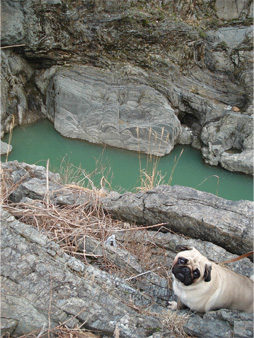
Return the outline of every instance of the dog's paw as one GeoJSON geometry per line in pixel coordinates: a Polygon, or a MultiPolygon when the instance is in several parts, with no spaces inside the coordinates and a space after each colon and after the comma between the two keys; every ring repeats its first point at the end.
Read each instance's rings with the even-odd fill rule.
{"type": "Polygon", "coordinates": [[[173,311],[176,311],[177,309],[177,302],[173,301],[169,302],[168,301],[168,305],[167,308],[173,311]]]}

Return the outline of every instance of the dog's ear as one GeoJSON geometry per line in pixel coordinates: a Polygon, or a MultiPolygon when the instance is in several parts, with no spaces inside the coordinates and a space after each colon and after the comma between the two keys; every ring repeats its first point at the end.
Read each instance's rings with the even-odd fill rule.
{"type": "Polygon", "coordinates": [[[205,265],[204,280],[206,282],[210,282],[211,280],[211,274],[212,266],[208,264],[205,265]]]}
{"type": "Polygon", "coordinates": [[[177,252],[185,251],[188,250],[192,250],[193,248],[189,246],[181,245],[176,245],[175,250],[177,252]]]}

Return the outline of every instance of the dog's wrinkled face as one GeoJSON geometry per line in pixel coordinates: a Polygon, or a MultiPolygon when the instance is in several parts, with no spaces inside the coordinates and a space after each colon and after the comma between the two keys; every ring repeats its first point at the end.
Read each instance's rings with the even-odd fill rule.
{"type": "Polygon", "coordinates": [[[211,279],[211,265],[206,257],[202,255],[194,248],[183,248],[183,251],[179,252],[175,258],[173,264],[172,271],[176,279],[181,282],[186,286],[188,286],[194,283],[197,283],[201,281],[209,282],[211,279]]]}

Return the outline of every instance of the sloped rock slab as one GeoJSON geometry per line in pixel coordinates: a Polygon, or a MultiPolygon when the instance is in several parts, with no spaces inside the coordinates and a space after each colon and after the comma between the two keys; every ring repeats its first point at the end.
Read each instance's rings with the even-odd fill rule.
{"type": "Polygon", "coordinates": [[[146,192],[140,192],[135,194],[129,193],[114,195],[111,199],[110,195],[102,200],[105,209],[118,219],[150,225],[164,223],[166,228],[190,237],[208,241],[218,245],[233,253],[240,254],[253,250],[253,229],[254,203],[249,201],[232,201],[220,198],[208,193],[198,191],[192,188],[179,186],[159,186],[146,192]]]}
{"type": "MultiPolygon", "coordinates": [[[[95,257],[102,256],[118,267],[122,270],[121,276],[132,285],[134,284],[136,289],[141,290],[158,304],[163,305],[167,305],[168,299],[172,298],[172,291],[168,287],[168,283],[167,279],[160,276],[152,271],[146,271],[140,264],[136,256],[135,256],[117,244],[121,242],[116,243],[116,246],[104,245],[106,244],[86,235],[85,238],[81,238],[75,241],[73,244],[78,246],[80,250],[95,257]]],[[[156,307],[153,310],[157,312],[156,307]]]]}
{"type": "Polygon", "coordinates": [[[158,319],[152,316],[140,314],[127,304],[130,299],[130,294],[138,296],[141,302],[145,297],[137,291],[128,286],[123,280],[118,280],[107,274],[91,266],[87,266],[80,261],[62,252],[58,245],[32,227],[18,221],[6,211],[2,210],[2,253],[1,258],[2,298],[1,317],[12,319],[17,324],[14,333],[16,335],[26,334],[36,329],[41,329],[43,325],[47,328],[49,324],[49,315],[51,329],[59,323],[70,319],[67,325],[71,326],[84,323],[86,327],[107,332],[112,335],[117,325],[122,337],[145,337],[157,330],[162,330],[162,325],[158,319]],[[117,289],[116,285],[121,286],[117,289]]]}
{"type": "MultiPolygon", "coordinates": [[[[118,219],[121,219],[136,223],[154,225],[152,224],[164,223],[167,228],[190,237],[212,242],[235,254],[241,254],[252,250],[253,234],[254,203],[250,201],[232,201],[220,198],[212,194],[195,190],[196,189],[179,186],[160,186],[147,192],[118,194],[119,193],[113,193],[101,199],[104,208],[118,219]]],[[[25,201],[27,198],[43,200],[49,195],[50,200],[54,203],[60,205],[66,205],[88,203],[93,203],[91,196],[82,190],[73,191],[60,185],[60,175],[49,172],[47,177],[46,169],[42,167],[20,163],[15,161],[2,164],[2,169],[4,169],[5,180],[11,200],[15,202],[25,201]],[[47,188],[47,179],[48,181],[48,191],[47,188]]]]}

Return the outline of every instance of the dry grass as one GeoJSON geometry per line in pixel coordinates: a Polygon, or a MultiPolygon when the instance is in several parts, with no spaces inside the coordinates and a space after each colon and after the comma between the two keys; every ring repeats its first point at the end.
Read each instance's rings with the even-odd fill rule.
{"type": "MultiPolygon", "coordinates": [[[[162,127],[160,136],[150,128],[148,136],[148,142],[150,149],[148,149],[148,153],[146,163],[146,168],[142,168],[141,161],[141,153],[139,149],[139,159],[140,181],[140,186],[136,188],[139,191],[146,191],[151,189],[162,184],[166,184],[170,185],[172,180],[173,174],[180,158],[182,155],[183,149],[177,159],[175,157],[173,167],[168,182],[164,181],[166,174],[162,174],[162,171],[158,169],[160,160],[160,156],[154,155],[152,154],[151,147],[156,144],[158,148],[159,153],[162,145],[168,143],[170,137],[169,133],[165,135],[165,131],[164,127],[162,127]]],[[[136,131],[138,142],[138,146],[140,143],[139,139],[140,135],[139,129],[137,126],[136,131]]]]}
{"type": "MultiPolygon", "coordinates": [[[[106,238],[116,231],[122,231],[124,228],[129,234],[129,240],[136,231],[140,231],[143,227],[137,227],[129,225],[128,229],[122,222],[112,220],[110,216],[103,213],[98,206],[93,208],[87,205],[82,205],[62,208],[51,204],[47,205],[41,201],[33,201],[31,204],[21,203],[14,204],[10,203],[4,207],[12,214],[20,219],[24,223],[33,225],[40,231],[46,232],[51,239],[59,244],[64,251],[69,254],[81,259],[84,263],[89,264],[90,254],[86,255],[85,251],[81,253],[75,245],[75,238],[90,236],[95,238],[104,242],[106,238]]],[[[144,242],[135,243],[134,241],[126,240],[120,246],[132,253],[137,257],[141,265],[145,268],[147,273],[153,271],[164,277],[167,272],[162,260],[159,264],[153,263],[152,252],[157,245],[151,241],[148,244],[144,242]]],[[[66,322],[55,328],[48,328],[45,332],[41,333],[38,331],[22,336],[22,338],[47,337],[52,334],[56,337],[63,338],[67,337],[80,338],[90,338],[101,337],[80,328],[69,329],[66,322]]],[[[182,317],[178,318],[174,313],[173,318],[165,316],[157,318],[161,320],[162,324],[171,330],[180,338],[184,337],[182,326],[182,317]]],[[[104,257],[99,257],[102,261],[102,268],[110,273],[126,276],[125,266],[118,268],[104,257]]],[[[146,310],[133,305],[133,309],[138,312],[149,315],[146,310]]],[[[118,330],[117,327],[114,333],[114,337],[118,337],[118,330]]],[[[139,276],[133,276],[133,278],[143,278],[142,274],[139,276]]],[[[144,233],[150,227],[144,227],[144,233]]],[[[131,282],[131,277],[125,280],[131,282]]],[[[131,302],[126,305],[131,306],[131,302]]]]}
{"type": "Polygon", "coordinates": [[[168,310],[161,314],[161,320],[162,324],[166,327],[171,331],[173,331],[177,338],[183,338],[188,337],[183,328],[185,324],[189,317],[189,315],[185,313],[183,314],[182,312],[181,315],[178,311],[174,311],[168,310]]]}
{"type": "MultiPolygon", "coordinates": [[[[67,184],[62,186],[62,190],[57,193],[66,192],[73,193],[77,196],[82,194],[86,196],[85,203],[78,205],[65,206],[55,205],[50,199],[49,190],[48,167],[47,165],[46,174],[46,193],[43,200],[34,200],[24,203],[14,203],[9,200],[9,196],[29,177],[29,171],[14,184],[11,177],[9,170],[1,168],[1,205],[13,215],[21,221],[35,227],[40,231],[47,234],[52,240],[59,244],[66,253],[77,256],[82,256],[86,259],[83,253],[78,252],[78,248],[74,245],[76,238],[84,238],[87,236],[93,237],[104,242],[111,235],[114,229],[119,229],[120,222],[113,221],[111,217],[105,213],[100,203],[100,199],[104,192],[100,189],[95,188],[94,185],[90,188],[85,187],[74,184],[67,184]]],[[[78,168],[71,167],[71,179],[73,183],[73,173],[80,184],[90,184],[90,177],[88,177],[78,168]]]]}
{"type": "Polygon", "coordinates": [[[63,185],[67,185],[70,184],[74,185],[78,187],[84,187],[90,190],[97,191],[98,189],[111,191],[112,189],[110,181],[111,181],[110,175],[111,169],[109,165],[103,161],[103,157],[104,149],[101,155],[96,161],[95,170],[89,173],[80,167],[78,167],[73,164],[64,156],[60,165],[59,173],[61,177],[63,185]],[[96,180],[97,182],[99,177],[99,181],[98,184],[94,184],[96,180]]]}
{"type": "MultiPolygon", "coordinates": [[[[153,188],[161,184],[165,175],[162,175],[161,171],[158,170],[158,168],[160,157],[152,154],[151,149],[148,149],[147,161],[146,162],[146,167],[145,169],[141,167],[140,150],[139,153],[140,179],[141,183],[140,187],[136,189],[139,190],[145,191],[153,188]]],[[[159,135],[150,128],[149,131],[148,140],[149,148],[153,145],[157,145],[159,152],[163,142],[167,143],[169,137],[169,133],[167,136],[165,141],[164,138],[164,126],[161,131],[161,135],[159,135]]],[[[139,141],[139,129],[137,126],[137,137],[139,141]]]]}
{"type": "MultiPolygon", "coordinates": [[[[131,231],[126,231],[123,239],[122,240],[122,244],[125,249],[138,258],[142,267],[146,270],[145,274],[146,273],[153,271],[161,277],[168,278],[168,274],[169,266],[167,263],[167,254],[165,249],[158,246],[153,239],[153,238],[149,233],[149,227],[143,227],[136,229],[131,227],[131,231]],[[142,235],[136,236],[136,232],[140,234],[140,230],[142,231],[142,235]]],[[[159,224],[153,230],[157,230],[159,231],[163,229],[163,224],[159,224]]]]}
{"type": "MultiPolygon", "coordinates": [[[[89,202],[80,205],[68,206],[63,207],[37,200],[35,200],[29,203],[9,203],[4,207],[22,222],[35,226],[38,230],[48,234],[52,240],[59,244],[67,253],[74,253],[76,250],[74,245],[75,239],[82,237],[89,236],[104,241],[112,234],[112,230],[117,227],[117,222],[113,222],[111,218],[101,210],[99,203],[93,207],[89,200],[89,202]]],[[[95,199],[98,197],[93,195],[91,198],[95,199]]]]}

